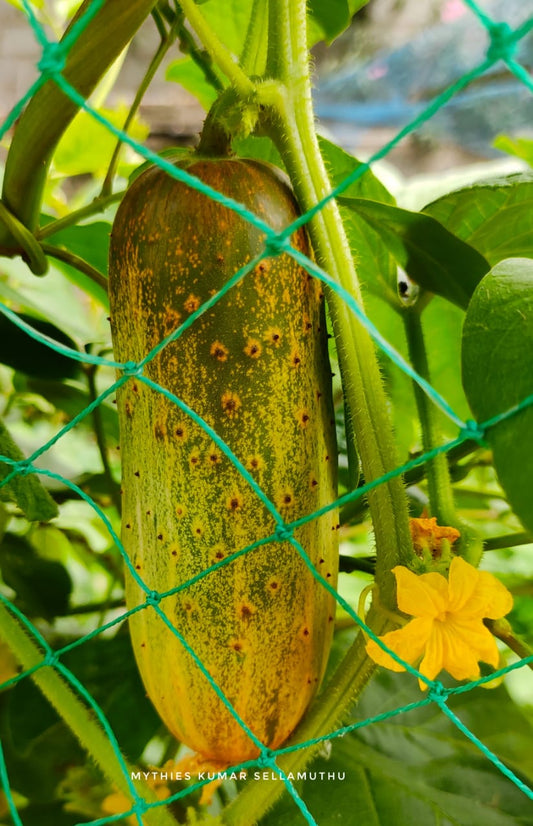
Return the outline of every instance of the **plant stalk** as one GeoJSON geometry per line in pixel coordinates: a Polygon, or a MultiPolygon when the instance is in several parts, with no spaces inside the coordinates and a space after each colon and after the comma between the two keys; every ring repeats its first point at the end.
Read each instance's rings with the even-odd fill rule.
{"type": "Polygon", "coordinates": [[[110,195],[106,197],[97,197],[90,203],[85,206],[75,210],[62,218],[52,221],[39,229],[35,234],[36,240],[42,240],[57,233],[71,226],[79,224],[84,219],[105,211],[107,207],[121,200],[125,193],[125,189],[110,195]]]}
{"type": "Polygon", "coordinates": [[[191,26],[207,51],[228,79],[239,95],[244,99],[252,96],[255,90],[255,85],[235,60],[232,55],[209,25],[194,0],[179,0],[179,4],[191,26]]]}
{"type": "MultiPolygon", "coordinates": [[[[2,199],[6,207],[31,233],[38,227],[43,190],[51,158],[61,136],[78,111],[78,106],[66,96],[53,79],[48,79],[34,94],[17,125],[6,163],[2,194],[2,199]]],[[[129,0],[128,3],[105,2],[70,47],[62,75],[84,98],[89,96],[102,76],[116,59],[155,5],[156,0],[129,0]]],[[[9,229],[0,223],[0,247],[5,254],[18,255],[20,246],[9,229]]],[[[70,34],[82,15],[88,12],[93,0],[85,0],[61,41],[70,42],[70,34]]]]}
{"type": "Polygon", "coordinates": [[[103,275],[84,259],[68,250],[48,244],[42,244],[41,246],[44,253],[49,256],[68,264],[90,278],[96,284],[100,287],[107,293],[108,287],[107,279],[103,275]]]}
{"type": "MultiPolygon", "coordinates": [[[[121,515],[122,505],[119,486],[113,476],[109,461],[102,416],[99,404],[93,409],[92,413],[93,425],[104,473],[108,486],[111,499],[118,514],[121,515]]],[[[90,399],[93,403],[98,395],[96,385],[96,377],[97,365],[87,365],[85,370],[87,378],[90,399]]]]}
{"type": "MultiPolygon", "coordinates": [[[[122,129],[126,134],[139,108],[145,93],[153,79],[170,47],[176,38],[177,23],[176,21],[162,39],[156,52],[138,88],[122,129]]],[[[100,198],[104,199],[108,197],[112,194],[113,181],[122,147],[122,140],[118,140],[115,146],[103,184],[100,194],[100,198]]]]}
{"type": "MultiPolygon", "coordinates": [[[[454,526],[458,523],[446,454],[442,453],[426,462],[426,477],[431,515],[436,517],[439,525],[454,526]]],[[[428,381],[431,380],[420,311],[415,307],[404,310],[403,318],[411,364],[420,376],[428,381]]],[[[429,451],[441,443],[441,438],[437,411],[434,405],[417,383],[413,381],[413,386],[422,435],[423,452],[429,451]]]]}
{"type": "MultiPolygon", "coordinates": [[[[277,87],[270,83],[267,90],[271,101],[265,126],[284,160],[302,210],[309,210],[332,190],[320,152],[314,126],[306,31],[306,0],[271,0],[267,73],[278,81],[277,87]]],[[[342,299],[330,290],[328,299],[341,367],[344,391],[351,414],[364,476],[367,481],[379,478],[396,466],[397,458],[385,393],[379,372],[374,345],[368,333],[353,316],[342,299]]],[[[401,479],[395,478],[377,487],[368,497],[374,527],[376,546],[376,577],[383,606],[393,609],[395,605],[394,581],[390,571],[398,563],[406,563],[411,557],[412,551],[405,491],[401,479]]],[[[330,200],[308,224],[312,244],[318,263],[362,305],[362,298],[349,246],[336,203],[330,200]]]]}

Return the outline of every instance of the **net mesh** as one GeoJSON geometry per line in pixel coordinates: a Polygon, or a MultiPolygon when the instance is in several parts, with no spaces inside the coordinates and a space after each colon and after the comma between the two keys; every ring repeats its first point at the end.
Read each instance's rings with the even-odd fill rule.
{"type": "MultiPolygon", "coordinates": [[[[512,408],[484,422],[463,421],[436,390],[418,374],[382,336],[351,295],[314,262],[292,247],[289,240],[292,233],[319,212],[329,200],[339,195],[404,138],[428,120],[456,94],[500,60],[533,93],[533,82],[526,69],[514,58],[519,41],[533,29],[533,16],[513,30],[508,24],[491,19],[473,0],[462,0],[488,32],[490,41],[484,60],[431,101],[425,109],[321,201],[278,234],[250,211],[162,158],[126,134],[95,109],[62,76],[68,52],[86,26],[104,4],[104,0],[94,0],[61,42],[49,41],[28,0],[22,2],[29,23],[43,52],[38,65],[40,76],[10,113],[0,129],[0,139],[6,134],[37,90],[51,78],[73,102],[145,158],[165,170],[168,174],[227,207],[261,230],[266,237],[262,253],[239,270],[224,286],[138,363],[123,363],[74,350],[49,339],[23,321],[6,306],[0,304],[0,311],[29,335],[59,353],[84,363],[114,368],[120,373],[117,380],[28,458],[18,462],[5,455],[0,458],[11,470],[0,484],[1,488],[18,476],[34,474],[56,480],[67,486],[96,512],[119,549],[128,571],[146,595],[145,602],[62,648],[54,650],[31,621],[0,592],[0,600],[42,650],[42,658],[31,667],[0,685],[0,689],[14,685],[44,669],[52,669],[70,684],[96,716],[112,748],[131,797],[131,810],[91,821],[92,826],[118,822],[133,814],[139,826],[145,823],[143,816],[150,809],[167,805],[186,796],[205,785],[210,779],[200,780],[164,800],[147,801],[137,791],[115,735],[102,709],[74,673],[61,662],[63,654],[118,625],[139,610],[154,611],[189,653],[217,695],[259,749],[259,758],[228,768],[228,773],[254,768],[267,768],[279,775],[298,810],[310,826],[316,822],[288,776],[277,766],[279,756],[301,750],[430,704],[436,704],[470,742],[531,800],[533,791],[466,726],[447,705],[448,697],[472,690],[533,662],[533,657],[527,657],[478,680],[457,687],[447,688],[438,680],[431,681],[386,647],[340,594],[316,570],[302,545],[293,537],[296,528],[334,509],[364,497],[369,491],[472,439],[481,443],[488,429],[533,405],[533,393],[512,408]],[[288,523],[220,436],[177,396],[143,375],[143,368],[171,342],[178,338],[265,258],[285,253],[294,258],[302,267],[340,296],[390,360],[421,387],[430,399],[459,429],[456,437],[348,493],[315,512],[288,523]],[[235,711],[198,656],[160,607],[161,602],[260,546],[273,542],[290,542],[314,576],[359,627],[413,675],[428,685],[428,692],[423,699],[337,729],[322,736],[272,751],[264,746],[235,711]],[[134,569],[115,530],[102,508],[78,485],[51,470],[35,467],[36,460],[132,377],[165,396],[200,426],[231,461],[275,519],[275,532],[230,555],[174,589],[161,593],[153,590],[134,569]]],[[[3,753],[0,745],[0,777],[14,824],[24,824],[14,802],[3,753]]]]}

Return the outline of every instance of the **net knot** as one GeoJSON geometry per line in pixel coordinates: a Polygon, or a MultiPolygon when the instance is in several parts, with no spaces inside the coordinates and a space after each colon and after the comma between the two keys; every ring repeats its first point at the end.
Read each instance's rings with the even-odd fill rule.
{"type": "Polygon", "coordinates": [[[161,600],[161,595],[158,591],[154,590],[148,593],[146,597],[146,604],[149,605],[154,606],[158,605],[161,600]]]}
{"type": "Polygon", "coordinates": [[[429,685],[428,698],[436,702],[441,704],[446,702],[451,692],[451,689],[446,688],[443,684],[438,681],[435,681],[429,685]]]}
{"type": "Polygon", "coordinates": [[[122,371],[125,376],[138,376],[142,374],[143,370],[142,366],[133,361],[126,361],[122,366],[122,371]]]}
{"type": "Polygon", "coordinates": [[[470,439],[480,443],[484,443],[485,428],[474,420],[470,419],[466,421],[464,426],[461,430],[460,434],[465,440],[470,439]]]}
{"type": "Polygon", "coordinates": [[[65,67],[66,59],[66,54],[63,45],[58,42],[49,42],[44,46],[42,55],[37,67],[43,76],[50,77],[61,73],[65,67]]]}
{"type": "Polygon", "coordinates": [[[490,37],[490,44],[487,51],[487,58],[492,61],[501,60],[507,61],[512,59],[518,46],[518,42],[516,34],[510,26],[504,22],[499,22],[489,25],[488,30],[490,37]]]}
{"type": "Polygon", "coordinates": [[[49,651],[45,656],[43,660],[43,665],[47,666],[54,667],[58,664],[59,660],[58,654],[53,651],[49,651]]]}
{"type": "Polygon", "coordinates": [[[135,801],[134,810],[137,814],[141,815],[145,814],[149,808],[148,802],[143,798],[135,796],[135,801]]]}
{"type": "Polygon", "coordinates": [[[265,240],[265,252],[268,257],[275,257],[280,255],[289,250],[291,247],[289,238],[279,235],[272,235],[265,240]]]}
{"type": "Polygon", "coordinates": [[[275,755],[270,749],[264,748],[261,752],[257,760],[258,767],[263,768],[271,768],[278,769],[275,761],[275,755]]]}
{"type": "Polygon", "coordinates": [[[278,525],[275,531],[274,536],[276,540],[281,542],[286,541],[290,541],[293,536],[293,530],[290,526],[283,523],[278,525]]]}
{"type": "Polygon", "coordinates": [[[21,461],[14,463],[12,467],[16,474],[20,476],[26,476],[30,474],[34,471],[33,465],[27,460],[21,460],[21,461]]]}

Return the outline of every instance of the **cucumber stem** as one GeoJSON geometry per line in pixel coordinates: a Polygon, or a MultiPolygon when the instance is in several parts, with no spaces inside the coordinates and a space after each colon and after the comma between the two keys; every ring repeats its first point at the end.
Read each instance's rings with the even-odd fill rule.
{"type": "MultiPolygon", "coordinates": [[[[314,126],[306,32],[306,0],[271,0],[267,74],[279,82],[266,84],[258,90],[259,103],[269,103],[265,126],[283,158],[302,210],[309,210],[332,189],[320,152],[314,126]]],[[[386,398],[379,371],[374,345],[368,333],[353,316],[342,299],[330,291],[328,299],[341,367],[344,390],[351,413],[364,475],[367,481],[379,478],[397,465],[397,458],[386,398]]],[[[376,578],[382,603],[391,610],[395,608],[394,583],[390,571],[396,564],[409,561],[412,553],[406,497],[402,482],[396,478],[377,487],[368,498],[374,526],[376,546],[376,578]]],[[[348,242],[336,203],[330,200],[308,224],[314,251],[319,264],[362,305],[361,293],[348,242]]]]}

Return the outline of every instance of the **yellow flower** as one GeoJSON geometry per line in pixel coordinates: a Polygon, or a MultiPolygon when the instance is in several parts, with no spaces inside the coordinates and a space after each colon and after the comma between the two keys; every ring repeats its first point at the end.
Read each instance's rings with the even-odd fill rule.
{"type": "MultiPolygon", "coordinates": [[[[426,573],[418,576],[405,567],[398,566],[393,569],[396,578],[398,608],[404,613],[415,617],[402,628],[388,633],[379,638],[395,653],[411,666],[421,661],[417,667],[421,674],[432,681],[443,669],[457,680],[475,679],[480,675],[479,660],[497,668],[499,657],[495,639],[483,623],[484,618],[499,619],[512,609],[512,595],[492,574],[477,569],[459,557],[454,557],[451,563],[448,580],[439,573],[426,573]]],[[[366,646],[367,653],[378,664],[395,671],[406,670],[371,639],[366,646]]],[[[421,690],[428,686],[419,679],[421,690]]]]}

